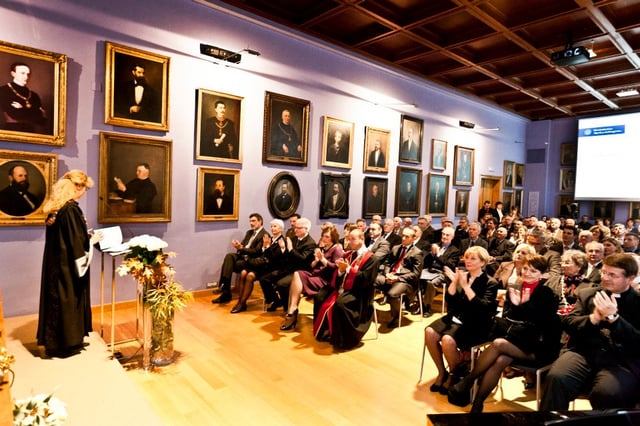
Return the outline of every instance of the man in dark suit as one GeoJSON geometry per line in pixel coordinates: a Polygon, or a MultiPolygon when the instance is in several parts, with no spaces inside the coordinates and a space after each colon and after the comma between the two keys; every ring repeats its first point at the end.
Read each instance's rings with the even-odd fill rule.
{"type": "MultiPolygon", "coordinates": [[[[481,225],[477,222],[472,222],[468,227],[468,238],[460,240],[460,251],[461,255],[463,255],[468,248],[474,246],[479,246],[484,248],[488,250],[489,245],[487,241],[481,237],[481,225]]],[[[462,256],[460,260],[462,261],[462,256]]]]}
{"type": "Polygon", "coordinates": [[[340,184],[337,182],[333,182],[329,191],[326,197],[324,206],[325,214],[329,215],[329,214],[333,215],[338,214],[344,211],[346,203],[346,198],[344,193],[341,188],[340,184]]]}
{"type": "Polygon", "coordinates": [[[424,256],[421,250],[413,244],[415,239],[415,231],[410,227],[402,229],[402,243],[392,249],[391,253],[388,255],[382,272],[377,275],[374,285],[386,293],[387,300],[390,305],[390,310],[391,320],[388,324],[388,328],[394,328],[398,326],[398,319],[401,307],[400,304],[400,296],[405,293],[410,299],[414,294],[418,287],[420,275],[424,259],[424,256]]]}
{"type": "Polygon", "coordinates": [[[212,193],[206,196],[203,202],[203,214],[208,215],[220,215],[233,214],[233,200],[231,196],[225,192],[226,188],[223,178],[216,178],[214,184],[212,193]]]}
{"type": "Polygon", "coordinates": [[[418,161],[419,152],[419,147],[418,142],[414,140],[414,132],[413,127],[409,127],[407,133],[407,139],[402,142],[400,158],[401,160],[405,160],[418,161]]]}
{"type": "Polygon", "coordinates": [[[640,253],[640,249],[639,247],[640,241],[640,237],[637,230],[635,228],[630,231],[624,234],[622,247],[624,252],[632,253],[636,254],[640,253]]]}
{"type": "Polygon", "coordinates": [[[131,68],[132,79],[120,85],[114,93],[115,116],[118,117],[144,121],[161,122],[161,110],[157,95],[155,91],[147,82],[145,76],[145,66],[140,63],[136,63],[131,68]]]}
{"type": "Polygon", "coordinates": [[[286,267],[280,277],[272,277],[272,282],[280,298],[270,306],[269,311],[275,311],[279,305],[284,307],[285,313],[288,309],[289,291],[294,272],[300,270],[310,270],[314,255],[316,244],[312,237],[309,235],[311,224],[310,220],[304,217],[297,220],[295,226],[295,238],[286,238],[286,250],[284,254],[286,259],[286,267]]]}
{"type": "Polygon", "coordinates": [[[480,210],[478,214],[478,221],[483,221],[485,217],[486,213],[491,214],[492,217],[496,217],[498,216],[496,211],[491,207],[491,201],[487,200],[483,202],[483,206],[480,210]]]}
{"type": "Polygon", "coordinates": [[[507,261],[511,261],[515,244],[508,240],[508,230],[504,227],[500,227],[496,230],[495,237],[489,241],[488,251],[490,256],[489,262],[485,268],[486,271],[489,276],[493,276],[501,263],[507,261]]]}
{"type": "Polygon", "coordinates": [[[289,185],[286,181],[281,183],[281,192],[276,196],[275,201],[276,206],[279,211],[284,212],[288,210],[291,206],[292,202],[292,198],[289,192],[289,185]]]}
{"type": "Polygon", "coordinates": [[[240,272],[246,265],[246,258],[259,255],[262,251],[263,238],[266,233],[263,227],[263,219],[261,215],[257,213],[252,213],[249,218],[250,225],[251,229],[247,231],[242,241],[232,240],[232,245],[236,250],[236,252],[231,252],[226,254],[223,261],[219,281],[219,288],[221,292],[220,296],[211,302],[217,304],[231,302],[231,278],[233,272],[240,272]]]}
{"type": "Polygon", "coordinates": [[[638,271],[638,265],[633,255],[613,253],[603,260],[601,288],[588,288],[577,293],[578,299],[570,313],[562,317],[563,330],[569,335],[561,355],[553,362],[545,381],[540,411],[567,410],[570,402],[588,389],[590,403],[594,410],[604,410],[616,408],[633,408],[637,402],[640,385],[640,360],[638,348],[640,348],[640,295],[632,287],[638,271]]]}
{"type": "Polygon", "coordinates": [[[371,189],[367,196],[366,213],[373,213],[378,214],[385,213],[386,209],[386,205],[383,205],[382,194],[380,193],[378,184],[374,183],[371,185],[371,189]]]}
{"type": "Polygon", "coordinates": [[[374,143],[373,150],[369,153],[368,164],[369,167],[384,168],[386,164],[385,154],[381,151],[381,143],[377,138],[374,143]]]}
{"type": "Polygon", "coordinates": [[[372,252],[381,264],[383,263],[390,252],[391,248],[390,244],[382,235],[382,228],[380,224],[375,222],[372,222],[369,227],[369,242],[367,246],[367,249],[372,252]]]}
{"type": "Polygon", "coordinates": [[[585,251],[587,255],[588,267],[585,275],[585,279],[590,282],[597,285],[601,284],[601,272],[604,256],[604,247],[602,243],[596,242],[590,242],[585,245],[585,251]]]}
{"type": "Polygon", "coordinates": [[[423,298],[423,314],[426,318],[431,315],[431,306],[435,297],[437,287],[441,287],[445,283],[447,283],[447,279],[443,273],[445,265],[454,271],[458,264],[461,256],[461,252],[452,242],[454,237],[455,231],[452,226],[442,227],[440,244],[432,244],[430,253],[424,258],[424,268],[429,270],[432,275],[427,282],[423,298]]]}
{"type": "Polygon", "coordinates": [[[8,174],[9,185],[0,192],[0,210],[8,215],[17,216],[24,216],[33,212],[42,204],[42,198],[29,192],[29,182],[27,168],[20,164],[9,167],[8,174]]]}
{"type": "Polygon", "coordinates": [[[400,235],[399,235],[394,232],[394,228],[395,224],[393,219],[389,218],[384,220],[383,231],[382,237],[388,241],[390,245],[390,249],[397,245],[401,243],[401,239],[400,235]]]}

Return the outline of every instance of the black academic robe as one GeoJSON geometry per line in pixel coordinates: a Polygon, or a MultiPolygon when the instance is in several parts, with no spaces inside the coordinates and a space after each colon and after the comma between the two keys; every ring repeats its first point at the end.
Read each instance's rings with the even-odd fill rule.
{"type": "MultiPolygon", "coordinates": [[[[377,273],[379,264],[377,260],[370,251],[366,251],[360,258],[353,261],[349,273],[341,276],[336,268],[330,284],[322,288],[315,297],[314,306],[314,333],[317,340],[328,340],[333,346],[343,349],[350,349],[357,346],[370,327],[373,316],[373,298],[374,290],[373,283],[377,273]]],[[[353,251],[349,251],[344,254],[344,259],[350,259],[353,251]]]]}
{"type": "Polygon", "coordinates": [[[37,340],[38,344],[44,346],[50,352],[68,352],[82,345],[83,339],[92,329],[92,322],[90,298],[90,274],[88,267],[81,276],[75,263],[79,258],[87,262],[90,249],[90,241],[83,213],[76,202],[71,199],[58,212],[54,223],[47,227],[41,279],[41,288],[37,340]]]}

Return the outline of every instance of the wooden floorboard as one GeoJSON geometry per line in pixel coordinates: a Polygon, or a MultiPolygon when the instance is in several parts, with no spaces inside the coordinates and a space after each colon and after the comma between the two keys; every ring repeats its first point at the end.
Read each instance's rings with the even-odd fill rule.
{"type": "MultiPolygon", "coordinates": [[[[424,327],[439,316],[420,321],[418,316],[406,315],[401,328],[390,330],[384,326],[389,319],[387,306],[376,306],[381,323],[377,340],[373,325],[360,347],[350,351],[335,351],[329,343],[315,341],[312,334],[312,304],[303,300],[296,332],[285,332],[278,330],[283,318],[282,310],[272,313],[262,312],[261,301],[249,305],[249,310],[238,314],[229,314],[232,305],[215,305],[210,303],[211,294],[202,292],[175,320],[175,346],[178,356],[174,364],[147,372],[140,369],[135,362],[129,363],[128,375],[147,399],[160,418],[172,425],[237,424],[319,424],[363,425],[425,424],[427,414],[461,412],[469,410],[449,405],[445,396],[429,392],[428,388],[435,377],[435,369],[427,354],[423,383],[417,383],[422,352],[424,327]]],[[[535,409],[535,391],[524,391],[521,378],[505,380],[505,399],[490,397],[485,404],[485,411],[521,411],[535,409]]],[[[130,337],[135,329],[135,310],[127,307],[116,310],[116,339],[130,337]]],[[[136,343],[118,346],[124,356],[132,355],[137,349],[136,343]]],[[[581,409],[589,407],[579,403],[576,408],[581,409]]],[[[109,339],[107,326],[104,338],[109,339]]]]}

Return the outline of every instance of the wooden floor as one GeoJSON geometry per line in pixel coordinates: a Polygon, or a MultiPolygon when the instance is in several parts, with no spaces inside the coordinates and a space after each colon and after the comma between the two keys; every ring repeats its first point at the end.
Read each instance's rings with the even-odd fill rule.
{"type": "MultiPolygon", "coordinates": [[[[428,392],[428,388],[435,377],[434,367],[427,354],[423,383],[417,383],[422,353],[424,328],[434,317],[420,321],[418,316],[406,315],[401,328],[390,330],[384,325],[389,321],[388,306],[376,306],[381,323],[377,340],[373,324],[361,346],[351,351],[335,351],[330,344],[315,341],[312,334],[312,305],[306,301],[302,303],[297,332],[283,332],[278,329],[283,319],[282,311],[271,313],[262,312],[261,301],[251,304],[247,313],[229,314],[232,305],[212,305],[210,292],[201,292],[185,311],[177,315],[175,325],[175,348],[179,355],[175,364],[146,372],[134,365],[126,372],[167,425],[252,424],[270,425],[327,424],[356,425],[425,424],[427,414],[468,411],[448,404],[446,397],[428,392]]],[[[524,391],[521,378],[505,380],[505,400],[497,401],[491,396],[485,404],[485,411],[519,411],[535,409],[535,391],[524,391]]],[[[119,307],[116,314],[116,339],[132,336],[135,324],[135,309],[119,307]]],[[[136,344],[118,346],[123,355],[128,356],[137,349],[136,344]]],[[[105,330],[105,342],[110,338],[105,330]]]]}

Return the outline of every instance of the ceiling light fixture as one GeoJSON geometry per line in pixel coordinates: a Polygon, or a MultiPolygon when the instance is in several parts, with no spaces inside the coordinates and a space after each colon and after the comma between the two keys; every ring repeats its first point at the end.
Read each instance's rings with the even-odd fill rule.
{"type": "Polygon", "coordinates": [[[236,64],[240,63],[242,58],[241,53],[246,52],[251,55],[260,56],[260,52],[247,48],[241,50],[237,52],[230,51],[225,49],[214,46],[201,43],[200,46],[200,53],[204,55],[212,57],[216,59],[236,64]]]}
{"type": "Polygon", "coordinates": [[[630,88],[626,89],[622,89],[615,94],[619,97],[625,97],[634,96],[639,94],[638,90],[634,88],[630,88]]]}

